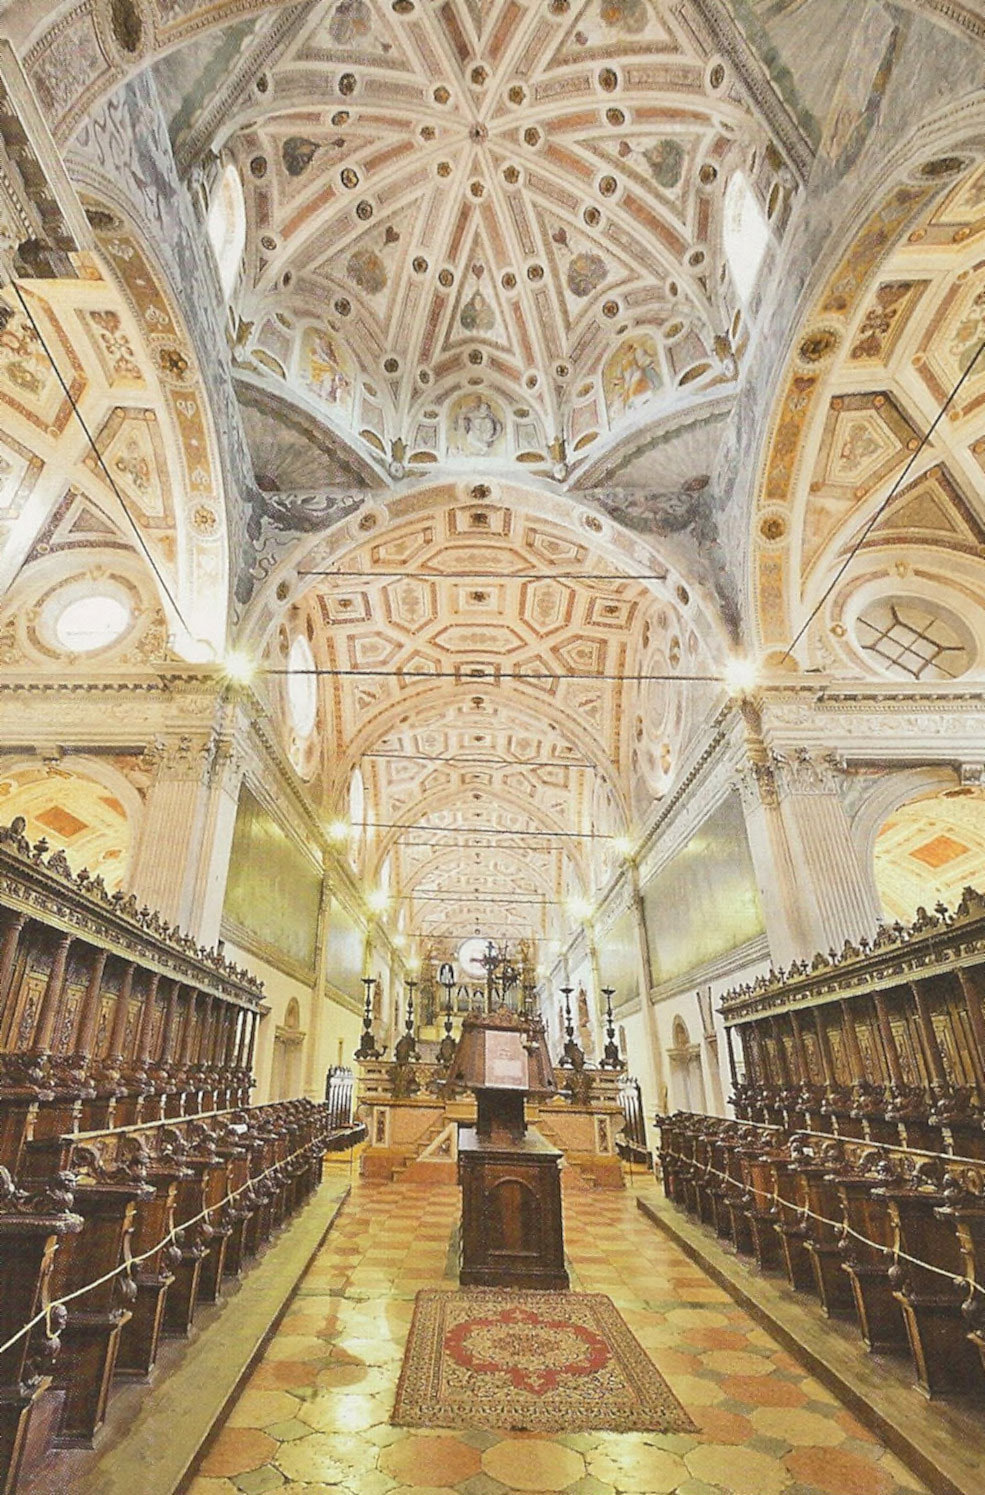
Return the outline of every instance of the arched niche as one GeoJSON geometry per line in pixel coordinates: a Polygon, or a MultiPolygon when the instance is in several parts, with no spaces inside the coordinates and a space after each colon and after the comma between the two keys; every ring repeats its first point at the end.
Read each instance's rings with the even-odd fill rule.
{"type": "Polygon", "coordinates": [[[681,1015],[676,1014],[672,1024],[672,1043],[668,1050],[671,1109],[703,1113],[707,1110],[704,1079],[701,1061],[700,1043],[693,1042],[687,1023],[681,1015]]]}
{"type": "Polygon", "coordinates": [[[297,998],[292,997],[287,1004],[283,1020],[275,1030],[270,1086],[270,1100],[292,1099],[300,1095],[302,1086],[302,1062],[305,1033],[301,1028],[300,1007],[297,998]]]}

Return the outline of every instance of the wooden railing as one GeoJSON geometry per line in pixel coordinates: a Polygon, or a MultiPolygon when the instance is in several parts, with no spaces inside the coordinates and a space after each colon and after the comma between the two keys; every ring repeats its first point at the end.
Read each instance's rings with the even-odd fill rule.
{"type": "Polygon", "coordinates": [[[263,1008],[261,984],[249,974],[165,923],[131,897],[107,894],[100,879],[73,875],[62,853],[47,855],[45,843],[28,844],[19,822],[0,828],[0,1164],[16,1179],[25,1143],[30,1138],[173,1117],[249,1102],[255,1030],[263,1008]]]}
{"type": "Polygon", "coordinates": [[[223,1283],[241,1274],[272,1234],[304,1203],[320,1180],[324,1152],[351,1145],[365,1136],[365,1128],[333,1129],[328,1105],[298,1100],[26,1141],[22,1187],[14,1186],[6,1169],[0,1171],[0,1490],[10,1495],[36,1470],[47,1448],[90,1447],[103,1422],[112,1385],[122,1379],[147,1380],[154,1367],[162,1339],[188,1337],[199,1307],[219,1301],[223,1283]]]}
{"type": "Polygon", "coordinates": [[[251,1108],[253,1047],[263,1005],[261,983],[121,893],[109,895],[99,879],[72,873],[63,854],[25,840],[22,820],[0,828],[0,1495],[15,1495],[53,1449],[91,1445],[103,1423],[112,1386],[121,1379],[148,1380],[164,1338],[188,1336],[200,1306],[218,1302],[224,1282],[238,1275],[320,1181],[323,1153],[366,1136],[338,1095],[332,1105],[296,1100],[251,1108]]]}

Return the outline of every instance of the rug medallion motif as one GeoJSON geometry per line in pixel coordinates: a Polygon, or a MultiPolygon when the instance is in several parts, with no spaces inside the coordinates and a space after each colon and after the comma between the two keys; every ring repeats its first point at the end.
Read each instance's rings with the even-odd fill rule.
{"type": "Polygon", "coordinates": [[[693,1424],[608,1297],[598,1294],[476,1289],[460,1292],[426,1290],[418,1293],[391,1422],[404,1426],[484,1427],[548,1431],[601,1429],[610,1430],[689,1431],[693,1424]]]}

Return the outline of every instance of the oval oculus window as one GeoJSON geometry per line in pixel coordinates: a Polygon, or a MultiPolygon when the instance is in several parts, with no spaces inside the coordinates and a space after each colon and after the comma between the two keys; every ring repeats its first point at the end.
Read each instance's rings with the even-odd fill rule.
{"type": "Polygon", "coordinates": [[[303,737],[309,736],[315,725],[317,713],[317,678],[314,672],[316,667],[313,655],[307,640],[303,635],[297,635],[291,645],[288,658],[287,692],[289,712],[295,729],[303,737]]]}

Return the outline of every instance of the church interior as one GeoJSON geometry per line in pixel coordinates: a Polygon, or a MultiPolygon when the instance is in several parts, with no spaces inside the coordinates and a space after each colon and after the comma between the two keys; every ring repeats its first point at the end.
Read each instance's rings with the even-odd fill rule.
{"type": "Polygon", "coordinates": [[[981,1495],[985,1480],[985,2],[979,0],[9,0],[0,5],[0,1495],[624,1495],[981,1495]]]}

